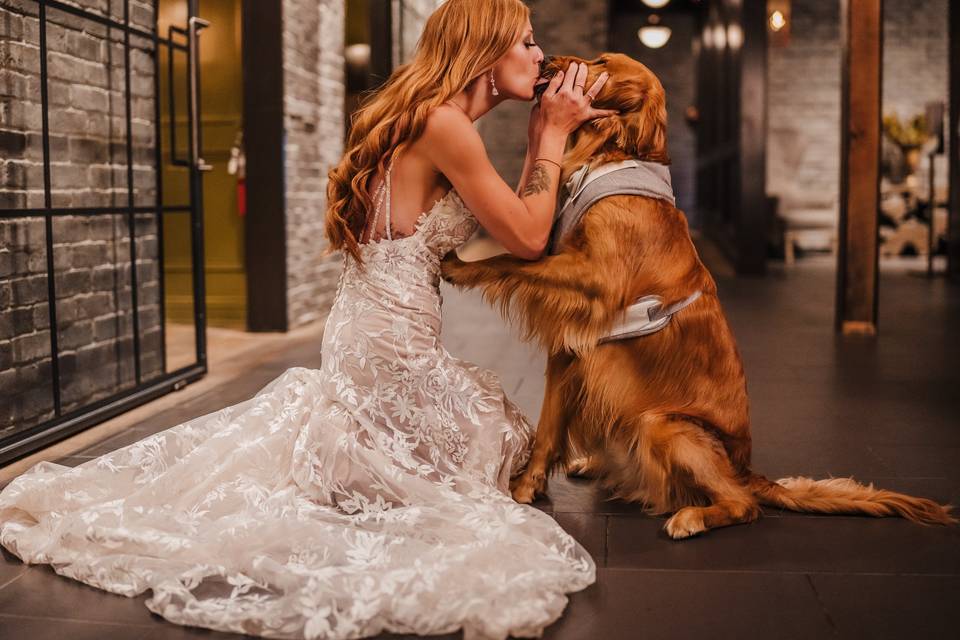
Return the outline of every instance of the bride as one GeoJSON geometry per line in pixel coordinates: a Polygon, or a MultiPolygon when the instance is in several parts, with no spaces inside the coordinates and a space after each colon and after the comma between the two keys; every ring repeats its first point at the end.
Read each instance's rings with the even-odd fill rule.
{"type": "Polygon", "coordinates": [[[472,122],[506,99],[532,100],[543,54],[532,38],[528,8],[519,0],[447,0],[428,20],[412,63],[399,68],[357,114],[345,157],[329,176],[327,230],[331,245],[345,255],[338,292],[324,332],[321,369],[291,368],[265,386],[255,397],[166,430],[73,468],[43,461],[13,481],[0,494],[0,543],[27,563],[48,563],[60,574],[126,597],[152,590],[146,607],[174,623],[276,638],[356,638],[385,632],[435,634],[463,629],[466,637],[537,636],[563,612],[567,594],[592,584],[596,571],[589,555],[544,512],[511,501],[508,482],[526,463],[534,429],[504,394],[495,375],[451,356],[440,344],[439,259],[465,241],[480,224],[510,252],[530,260],[540,256],[550,230],[566,136],[584,121],[612,114],[589,107],[606,77],[586,89],[586,67],[572,67],[552,80],[530,118],[528,151],[520,187],[515,193],[494,171],[472,122]]]}

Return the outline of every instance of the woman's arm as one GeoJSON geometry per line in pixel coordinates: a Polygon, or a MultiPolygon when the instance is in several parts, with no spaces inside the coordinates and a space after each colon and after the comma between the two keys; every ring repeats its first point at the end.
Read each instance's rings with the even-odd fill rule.
{"type": "Polygon", "coordinates": [[[539,104],[535,104],[531,110],[528,127],[528,143],[525,155],[523,167],[515,193],[519,196],[524,186],[534,159],[537,155],[539,148],[541,121],[539,104]]]}
{"type": "MultiPolygon", "coordinates": [[[[467,116],[454,108],[439,108],[430,115],[423,136],[438,169],[451,183],[471,211],[488,232],[511,253],[524,259],[533,260],[541,255],[549,237],[559,185],[560,163],[569,133],[586,120],[616,112],[591,109],[588,98],[573,91],[574,75],[582,84],[586,79],[586,65],[579,73],[566,75],[566,83],[562,74],[555,75],[542,100],[549,101],[546,110],[541,106],[541,119],[537,126],[539,132],[528,151],[528,157],[519,190],[515,192],[504,182],[490,162],[480,136],[467,116]]],[[[595,84],[602,85],[606,77],[600,77],[595,84]]]]}
{"type": "MultiPolygon", "coordinates": [[[[519,257],[532,260],[539,257],[546,243],[553,216],[553,210],[560,171],[554,166],[552,173],[546,161],[538,161],[531,167],[519,193],[513,192],[496,171],[489,159],[479,134],[465,115],[454,110],[440,108],[430,115],[423,136],[431,151],[431,156],[438,169],[451,183],[480,224],[509,252],[519,257]]],[[[562,149],[567,137],[562,131],[548,134],[558,140],[553,145],[562,149]]]]}
{"type": "Polygon", "coordinates": [[[521,174],[515,192],[518,198],[522,190],[529,172],[530,167],[533,159],[531,146],[528,145],[521,174]]]}

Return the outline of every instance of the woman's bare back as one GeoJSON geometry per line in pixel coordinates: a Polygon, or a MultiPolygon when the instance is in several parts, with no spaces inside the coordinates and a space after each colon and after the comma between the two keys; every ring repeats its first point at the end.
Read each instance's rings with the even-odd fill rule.
{"type": "MultiPolygon", "coordinates": [[[[391,173],[390,189],[390,234],[386,229],[386,216],[382,211],[377,220],[376,229],[371,228],[374,217],[373,208],[367,219],[367,225],[361,242],[376,241],[389,237],[396,238],[407,237],[415,233],[417,221],[423,213],[429,211],[453,186],[437,168],[431,157],[429,141],[421,137],[387,163],[391,173]]],[[[381,200],[381,210],[386,209],[385,194],[380,192],[386,175],[377,174],[370,180],[369,193],[374,209],[381,200]]],[[[437,109],[450,109],[454,107],[443,105],[437,109]]]]}

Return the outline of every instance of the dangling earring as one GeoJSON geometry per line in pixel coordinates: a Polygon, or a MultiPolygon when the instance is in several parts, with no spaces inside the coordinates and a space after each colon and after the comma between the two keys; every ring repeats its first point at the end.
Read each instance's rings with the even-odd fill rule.
{"type": "Polygon", "coordinates": [[[491,87],[492,95],[497,96],[500,94],[496,86],[492,70],[491,70],[489,74],[489,80],[491,87]]]}

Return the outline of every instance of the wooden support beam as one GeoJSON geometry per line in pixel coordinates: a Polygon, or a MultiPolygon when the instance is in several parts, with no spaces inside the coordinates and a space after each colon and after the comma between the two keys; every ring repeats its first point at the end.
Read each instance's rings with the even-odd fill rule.
{"type": "Polygon", "coordinates": [[[882,0],[841,0],[842,75],[840,208],[836,327],[841,333],[875,335],[877,330],[878,286],[878,218],[880,171],[882,70],[882,0]]]}
{"type": "Polygon", "coordinates": [[[372,89],[380,87],[391,75],[393,68],[393,51],[392,2],[373,2],[368,5],[370,25],[370,77],[367,85],[372,89]]]}
{"type": "Polygon", "coordinates": [[[283,97],[284,93],[282,51],[283,26],[281,3],[244,0],[242,4],[242,39],[244,143],[246,151],[247,211],[244,222],[246,254],[245,263],[247,278],[247,323],[249,331],[284,331],[288,330],[285,201],[283,97]]]}
{"type": "Polygon", "coordinates": [[[948,275],[951,281],[960,284],[960,2],[949,2],[949,63],[949,109],[947,141],[949,156],[949,209],[948,232],[949,245],[948,262],[948,275]]]}

